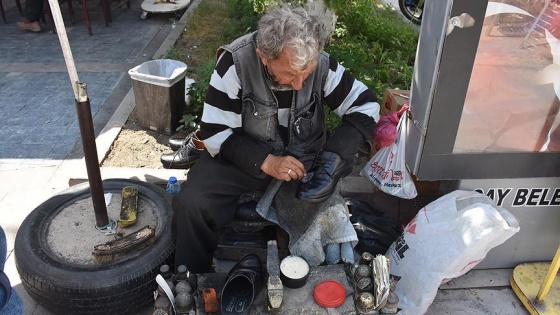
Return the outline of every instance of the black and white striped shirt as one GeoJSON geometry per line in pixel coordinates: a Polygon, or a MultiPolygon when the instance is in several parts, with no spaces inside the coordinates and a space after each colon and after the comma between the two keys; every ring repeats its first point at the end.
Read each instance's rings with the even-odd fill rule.
{"type": "MultiPolygon", "coordinates": [[[[241,81],[237,75],[231,52],[224,51],[218,60],[217,64],[211,77],[209,89],[205,100],[201,122],[201,130],[206,148],[212,156],[220,155],[220,158],[224,158],[246,170],[254,168],[253,172],[258,173],[262,162],[272,150],[253,140],[248,136],[234,131],[242,129],[242,99],[241,81]]],[[[339,116],[343,118],[352,117],[354,122],[365,125],[359,131],[372,133],[374,124],[379,118],[379,105],[375,96],[363,83],[357,80],[341,65],[331,56],[329,62],[329,70],[326,81],[323,87],[324,103],[339,116]]],[[[292,94],[292,90],[274,92],[278,100],[278,114],[279,130],[281,134],[285,134],[288,126],[292,94]]]]}

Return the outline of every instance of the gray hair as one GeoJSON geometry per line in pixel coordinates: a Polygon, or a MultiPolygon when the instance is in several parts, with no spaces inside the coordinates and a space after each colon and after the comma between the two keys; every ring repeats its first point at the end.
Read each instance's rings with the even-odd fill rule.
{"type": "Polygon", "coordinates": [[[297,6],[282,5],[271,10],[264,15],[259,22],[257,34],[257,46],[262,52],[266,58],[272,60],[276,59],[283,49],[288,49],[293,55],[291,68],[300,70],[305,69],[312,61],[316,59],[319,53],[324,47],[326,41],[332,31],[332,27],[334,24],[334,15],[326,8],[322,2],[309,2],[305,7],[297,6]]]}

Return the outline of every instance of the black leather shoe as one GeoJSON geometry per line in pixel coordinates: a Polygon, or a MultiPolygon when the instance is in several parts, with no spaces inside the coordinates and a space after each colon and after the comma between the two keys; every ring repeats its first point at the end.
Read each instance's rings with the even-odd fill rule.
{"type": "Polygon", "coordinates": [[[200,140],[201,139],[200,130],[195,130],[197,131],[192,132],[189,134],[184,138],[170,138],[168,142],[169,143],[169,147],[174,151],[176,151],[187,144],[190,139],[193,138],[200,140]]]}
{"type": "Polygon", "coordinates": [[[263,286],[263,268],[262,263],[258,256],[254,254],[249,254],[240,260],[229,272],[225,283],[221,293],[221,298],[220,302],[222,315],[241,314],[249,314],[251,305],[263,286]]]}
{"type": "Polygon", "coordinates": [[[334,191],[339,179],[350,174],[352,170],[352,165],[341,158],[337,153],[324,151],[319,154],[312,168],[308,173],[308,178],[302,180],[298,187],[296,194],[296,197],[301,200],[311,202],[320,202],[326,200],[334,191]]]}
{"type": "Polygon", "coordinates": [[[187,143],[178,150],[174,152],[170,153],[162,154],[160,160],[164,168],[171,169],[184,169],[189,168],[199,159],[201,155],[204,150],[204,142],[193,137],[192,136],[187,143]]]}

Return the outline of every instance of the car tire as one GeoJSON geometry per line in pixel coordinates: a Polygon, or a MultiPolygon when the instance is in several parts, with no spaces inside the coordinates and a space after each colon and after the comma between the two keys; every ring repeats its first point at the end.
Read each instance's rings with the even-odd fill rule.
{"type": "Polygon", "coordinates": [[[90,197],[89,182],[74,186],[50,198],[33,210],[23,222],[17,233],[14,248],[16,264],[23,286],[33,299],[48,310],[56,314],[137,314],[154,302],[153,293],[157,286],[155,279],[161,265],[170,262],[174,249],[171,237],[171,198],[162,188],[146,182],[124,179],[103,180],[104,192],[120,193],[123,187],[131,185],[138,187],[138,197],[147,199],[157,207],[157,225],[155,239],[152,244],[123,257],[112,261],[98,264],[80,265],[66,261],[51,251],[46,240],[50,223],[57,214],[66,207],[79,200],[90,197]]]}

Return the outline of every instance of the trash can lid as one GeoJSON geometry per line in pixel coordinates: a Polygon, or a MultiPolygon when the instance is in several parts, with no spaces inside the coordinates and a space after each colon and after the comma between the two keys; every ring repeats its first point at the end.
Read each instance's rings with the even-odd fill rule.
{"type": "Polygon", "coordinates": [[[344,287],[338,282],[334,280],[327,280],[318,284],[315,288],[313,294],[315,302],[319,305],[326,308],[335,308],[343,304],[346,298],[346,291],[344,287]]]}

